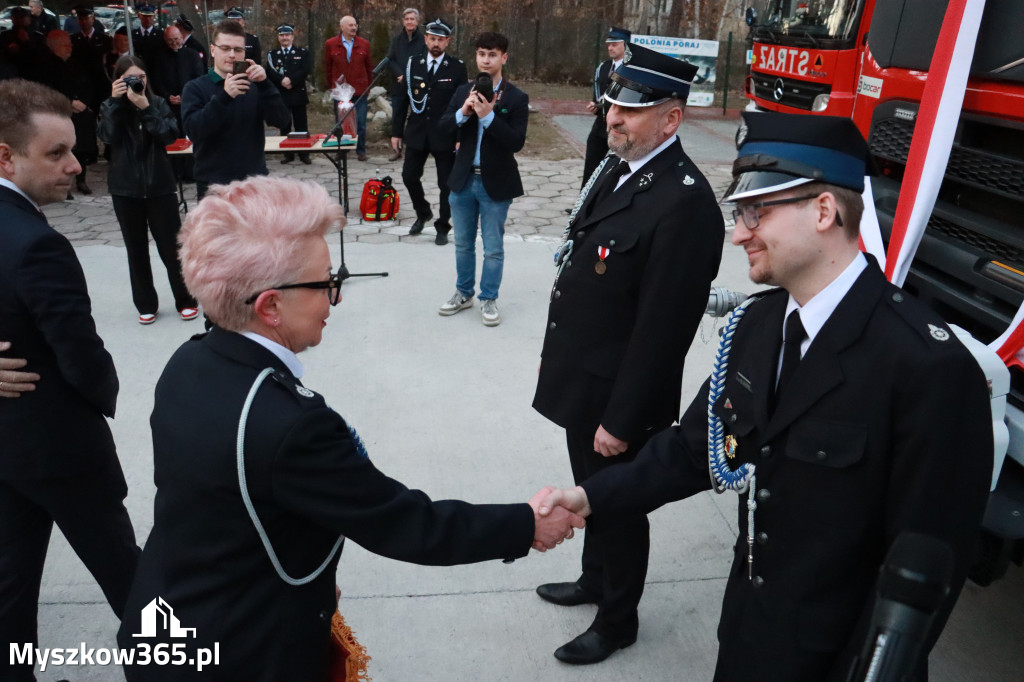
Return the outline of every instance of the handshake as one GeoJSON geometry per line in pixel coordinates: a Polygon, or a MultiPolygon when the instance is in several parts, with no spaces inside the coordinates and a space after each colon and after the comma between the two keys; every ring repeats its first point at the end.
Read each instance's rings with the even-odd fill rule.
{"type": "Polygon", "coordinates": [[[554,547],[566,539],[571,539],[574,535],[574,530],[585,526],[584,518],[588,516],[591,511],[585,491],[580,487],[561,490],[548,485],[539,491],[528,501],[534,512],[535,524],[534,549],[543,552],[554,547]]]}

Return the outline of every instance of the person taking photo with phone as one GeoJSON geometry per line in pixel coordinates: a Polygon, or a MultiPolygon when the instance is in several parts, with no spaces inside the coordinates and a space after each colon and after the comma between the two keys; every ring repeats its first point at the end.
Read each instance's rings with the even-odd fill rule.
{"type": "Polygon", "coordinates": [[[185,135],[193,142],[197,198],[202,199],[211,184],[224,184],[254,175],[268,174],[264,151],[264,123],[277,129],[289,125],[291,118],[278,90],[267,78],[266,70],[251,59],[245,59],[246,34],[237,21],[226,20],[217,24],[212,35],[211,46],[213,66],[208,73],[187,83],[182,94],[182,117],[185,135]]]}

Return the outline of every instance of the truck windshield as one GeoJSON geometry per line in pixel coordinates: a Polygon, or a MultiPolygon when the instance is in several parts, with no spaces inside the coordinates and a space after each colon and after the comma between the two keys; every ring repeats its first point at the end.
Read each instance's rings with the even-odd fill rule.
{"type": "Polygon", "coordinates": [[[760,42],[793,44],[802,43],[817,47],[838,48],[834,41],[846,42],[855,40],[864,0],[758,0],[753,3],[756,14],[752,27],[753,37],[760,42]]]}

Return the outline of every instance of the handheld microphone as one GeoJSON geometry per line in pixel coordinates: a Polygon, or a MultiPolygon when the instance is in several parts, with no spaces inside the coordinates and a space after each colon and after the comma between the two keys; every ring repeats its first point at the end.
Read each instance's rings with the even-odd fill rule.
{"type": "Polygon", "coordinates": [[[918,533],[907,532],[899,535],[893,543],[879,572],[876,599],[866,641],[859,658],[855,660],[855,674],[850,679],[860,682],[897,682],[907,679],[914,671],[920,660],[924,644],[934,621],[936,613],[949,592],[954,564],[953,553],[948,544],[936,538],[918,533]]]}

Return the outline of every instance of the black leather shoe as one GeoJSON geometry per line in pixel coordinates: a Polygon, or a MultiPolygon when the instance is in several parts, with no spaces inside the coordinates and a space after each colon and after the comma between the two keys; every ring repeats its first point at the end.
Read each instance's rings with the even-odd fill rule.
{"type": "Polygon", "coordinates": [[[420,234],[423,230],[425,226],[426,219],[417,218],[411,227],[409,233],[410,236],[414,236],[420,234]]]}
{"type": "Polygon", "coordinates": [[[448,244],[449,241],[448,236],[448,231],[438,231],[436,235],[434,240],[436,245],[441,246],[448,244]]]}
{"type": "Polygon", "coordinates": [[[280,161],[281,164],[287,164],[293,162],[295,158],[294,154],[285,154],[280,161]]]}
{"type": "Polygon", "coordinates": [[[302,163],[306,165],[310,165],[312,162],[310,157],[309,154],[299,154],[299,159],[302,163]]]}
{"type": "Polygon", "coordinates": [[[559,660],[565,663],[579,665],[598,663],[606,659],[612,654],[635,643],[636,635],[616,638],[604,636],[592,630],[588,630],[556,650],[553,655],[559,660]]]}
{"type": "Polygon", "coordinates": [[[536,589],[537,594],[543,599],[554,604],[565,606],[572,606],[584,604],[594,604],[598,603],[598,598],[586,591],[576,582],[564,582],[562,583],[549,583],[540,585],[536,589]]]}
{"type": "Polygon", "coordinates": [[[77,180],[76,184],[78,191],[84,195],[91,195],[93,190],[87,185],[85,180],[77,180]]]}

